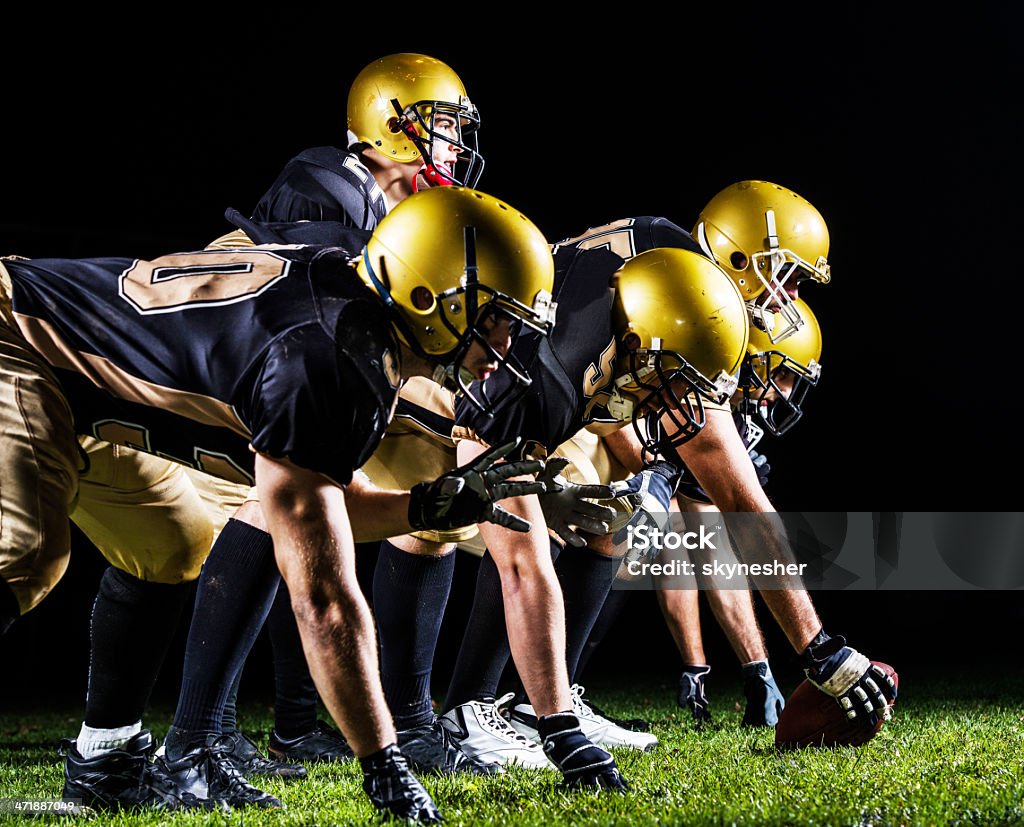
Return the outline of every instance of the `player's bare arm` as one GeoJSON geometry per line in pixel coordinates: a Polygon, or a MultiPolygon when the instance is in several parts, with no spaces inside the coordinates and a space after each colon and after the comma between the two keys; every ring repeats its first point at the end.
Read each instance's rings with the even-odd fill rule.
{"type": "Polygon", "coordinates": [[[290,593],[306,656],[320,696],[357,755],[368,755],[397,740],[380,685],[373,619],[355,577],[354,546],[343,489],[321,474],[303,469],[286,460],[257,454],[256,477],[263,514],[274,543],[276,561],[290,593]]]}
{"type": "MultiPolygon", "coordinates": [[[[572,708],[565,662],[565,621],[560,589],[551,559],[550,544],[539,502],[535,495],[507,500],[504,504],[508,511],[530,522],[531,530],[527,533],[518,533],[491,523],[480,523],[480,532],[500,572],[510,648],[527,693],[539,716],[572,708]]],[[[486,452],[487,448],[479,443],[464,439],[457,447],[458,462],[466,463],[486,452]]]]}

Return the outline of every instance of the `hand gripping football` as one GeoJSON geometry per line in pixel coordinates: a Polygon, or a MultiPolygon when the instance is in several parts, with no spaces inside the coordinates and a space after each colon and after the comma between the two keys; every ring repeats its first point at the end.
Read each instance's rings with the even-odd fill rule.
{"type": "MultiPolygon", "coordinates": [[[[775,730],[775,744],[777,748],[792,749],[813,746],[831,747],[841,745],[856,746],[867,742],[881,730],[884,720],[880,718],[877,724],[870,726],[857,720],[849,721],[835,698],[818,689],[806,678],[798,686],[786,703],[775,730]]],[[[898,675],[890,665],[874,661],[872,663],[884,670],[898,687],[898,675]]]]}

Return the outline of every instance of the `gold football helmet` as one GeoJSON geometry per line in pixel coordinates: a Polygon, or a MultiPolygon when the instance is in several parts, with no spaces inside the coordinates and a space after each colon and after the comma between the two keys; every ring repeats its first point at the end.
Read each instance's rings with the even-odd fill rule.
{"type": "Polygon", "coordinates": [[[617,352],[614,387],[606,406],[610,414],[620,420],[630,419],[648,452],[656,452],[661,445],[677,446],[697,435],[705,424],[704,398],[721,404],[731,397],[748,343],[749,322],[745,305],[735,284],[721,268],[700,254],[677,248],[656,248],[642,253],[627,261],[616,274],[613,320],[617,352]],[[646,434],[640,426],[641,417],[646,417],[646,434]]]}
{"type": "Polygon", "coordinates": [[[348,128],[359,142],[367,144],[388,158],[402,162],[423,161],[425,177],[433,184],[475,186],[483,170],[484,161],[478,150],[476,132],[480,122],[477,110],[468,97],[462,82],[453,70],[440,60],[417,53],[399,53],[378,59],[360,71],[350,89],[347,106],[348,128]],[[434,157],[434,141],[451,144],[459,150],[458,172],[444,164],[435,164],[434,157]],[[454,136],[435,127],[435,120],[443,116],[454,121],[454,136]]]}
{"type": "Polygon", "coordinates": [[[776,436],[780,436],[789,430],[803,415],[802,405],[809,389],[817,384],[821,371],[822,336],[819,323],[804,300],[796,299],[794,304],[804,323],[795,333],[778,343],[772,343],[767,333],[751,326],[747,355],[740,373],[739,392],[741,413],[747,418],[748,426],[756,416],[764,429],[776,436]]]}
{"type": "Polygon", "coordinates": [[[518,210],[491,196],[462,186],[426,189],[403,200],[379,223],[362,252],[356,268],[363,279],[388,305],[398,337],[412,350],[440,367],[435,379],[451,389],[464,393],[483,409],[492,409],[500,400],[496,399],[485,407],[468,389],[474,378],[459,369],[473,341],[482,345],[492,361],[511,371],[516,381],[509,386],[524,388],[529,385],[528,369],[511,355],[498,353],[488,342],[487,328],[497,317],[512,320],[514,332],[528,331],[545,337],[554,325],[555,306],[552,300],[554,267],[549,245],[538,228],[518,210]]]}
{"type": "Polygon", "coordinates": [[[755,325],[767,328],[774,315],[777,326],[768,332],[771,343],[777,343],[796,332],[803,320],[788,293],[799,281],[810,279],[822,283],[830,282],[830,269],[828,263],[829,235],[826,223],[817,209],[799,195],[779,185],[763,181],[747,180],[732,185],[719,192],[701,211],[693,234],[704,251],[729,274],[739,288],[745,300],[751,303],[751,312],[755,325]]]}

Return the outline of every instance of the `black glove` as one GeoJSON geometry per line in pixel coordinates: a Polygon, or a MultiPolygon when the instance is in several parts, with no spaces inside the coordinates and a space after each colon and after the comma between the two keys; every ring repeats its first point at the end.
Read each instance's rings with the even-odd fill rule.
{"type": "Polygon", "coordinates": [[[546,485],[546,490],[539,498],[548,528],[552,530],[564,541],[576,547],[584,547],[587,541],[573,530],[573,526],[595,535],[603,535],[609,532],[611,521],[616,517],[616,511],[612,508],[588,501],[592,499],[603,500],[615,498],[611,486],[598,484],[582,485],[573,483],[560,476],[560,472],[569,464],[569,460],[560,456],[547,460],[543,473],[537,479],[546,485]]]}
{"type": "Polygon", "coordinates": [[[807,678],[822,691],[834,696],[850,721],[861,721],[867,726],[873,727],[881,719],[887,720],[891,715],[891,704],[895,700],[897,692],[894,682],[882,669],[872,664],[868,658],[847,645],[844,636],[829,637],[822,630],[800,656],[807,678]]]}
{"type": "Polygon", "coordinates": [[[679,680],[679,689],[677,700],[679,706],[690,711],[695,724],[698,728],[702,728],[712,723],[712,717],[709,710],[709,704],[705,691],[704,682],[710,671],[710,665],[696,665],[686,664],[679,680]]]}
{"type": "MultiPolygon", "coordinates": [[[[629,479],[612,483],[611,488],[614,496],[625,499],[635,510],[628,523],[616,533],[613,539],[617,545],[627,541],[631,529],[634,531],[643,526],[665,532],[670,526],[669,506],[678,480],[678,470],[667,461],[656,461],[645,466],[643,470],[629,479]]],[[[653,544],[648,548],[655,548],[653,544]]]]}
{"type": "Polygon", "coordinates": [[[758,477],[758,481],[762,488],[767,484],[771,467],[765,456],[752,448],[748,450],[748,454],[753,464],[758,477]]]}
{"type": "Polygon", "coordinates": [[[619,771],[612,755],[582,734],[578,717],[571,712],[560,712],[538,718],[538,731],[542,738],[544,752],[562,773],[567,787],[592,787],[622,791],[629,790],[629,784],[619,771]]]}
{"type": "Polygon", "coordinates": [[[518,440],[494,449],[432,481],[418,484],[411,489],[408,516],[411,527],[415,530],[448,530],[482,522],[492,522],[516,531],[526,532],[530,530],[530,523],[497,505],[496,501],[504,498],[544,493],[546,485],[539,481],[506,482],[508,478],[541,472],[545,463],[536,460],[494,464],[518,445],[518,440]]]}

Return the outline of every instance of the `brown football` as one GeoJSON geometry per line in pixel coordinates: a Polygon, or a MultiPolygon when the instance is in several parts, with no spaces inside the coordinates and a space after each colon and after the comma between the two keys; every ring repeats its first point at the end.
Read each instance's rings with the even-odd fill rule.
{"type": "MultiPolygon", "coordinates": [[[[796,689],[787,701],[775,729],[775,744],[777,748],[790,749],[812,746],[860,745],[867,742],[880,731],[884,723],[881,719],[874,727],[848,720],[835,698],[818,689],[806,678],[796,689]]],[[[898,675],[890,665],[876,661],[871,661],[889,675],[898,688],[898,675]]]]}

